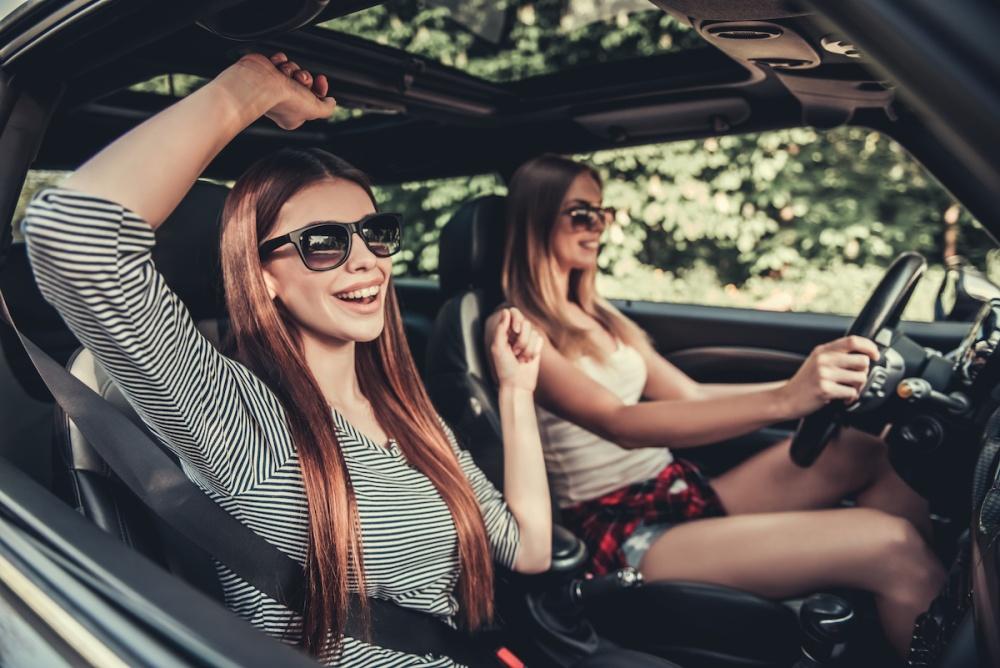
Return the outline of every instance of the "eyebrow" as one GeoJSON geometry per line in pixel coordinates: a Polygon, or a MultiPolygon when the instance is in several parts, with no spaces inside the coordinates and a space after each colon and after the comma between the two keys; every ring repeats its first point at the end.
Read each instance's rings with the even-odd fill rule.
{"type": "Polygon", "coordinates": [[[569,206],[577,205],[594,206],[600,207],[600,203],[596,205],[592,203],[582,199],[575,199],[568,202],[569,206]]]}

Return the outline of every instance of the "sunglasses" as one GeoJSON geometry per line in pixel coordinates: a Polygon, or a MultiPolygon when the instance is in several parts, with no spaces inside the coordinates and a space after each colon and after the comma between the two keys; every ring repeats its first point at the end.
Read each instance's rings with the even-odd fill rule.
{"type": "Polygon", "coordinates": [[[615,217],[615,209],[610,207],[604,207],[582,206],[573,207],[564,211],[563,214],[569,217],[572,227],[575,232],[584,231],[592,232],[601,230],[611,224],[615,217]]]}
{"type": "Polygon", "coordinates": [[[357,233],[371,253],[380,258],[392,256],[401,249],[402,216],[397,213],[372,213],[355,222],[347,223],[330,221],[314,223],[284,235],[263,242],[259,247],[259,256],[262,261],[279,248],[289,243],[293,244],[306,267],[314,271],[327,271],[338,267],[346,261],[350,254],[353,235],[357,233]]]}

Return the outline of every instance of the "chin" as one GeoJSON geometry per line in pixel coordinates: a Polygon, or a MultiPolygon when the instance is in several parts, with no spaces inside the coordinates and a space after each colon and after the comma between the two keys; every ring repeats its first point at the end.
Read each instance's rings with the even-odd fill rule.
{"type": "Polygon", "coordinates": [[[378,323],[374,323],[370,326],[353,327],[348,331],[340,332],[337,338],[358,343],[365,343],[370,342],[378,338],[382,333],[384,329],[384,320],[380,319],[378,323]]]}

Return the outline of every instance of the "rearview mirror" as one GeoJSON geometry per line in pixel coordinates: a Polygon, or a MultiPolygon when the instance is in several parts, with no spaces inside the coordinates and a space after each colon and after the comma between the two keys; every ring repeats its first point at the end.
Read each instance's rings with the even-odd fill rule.
{"type": "Polygon", "coordinates": [[[950,261],[941,287],[935,301],[935,320],[958,321],[970,321],[974,320],[982,305],[992,299],[1000,298],[1000,287],[995,284],[982,272],[963,258],[957,257],[950,261]]]}

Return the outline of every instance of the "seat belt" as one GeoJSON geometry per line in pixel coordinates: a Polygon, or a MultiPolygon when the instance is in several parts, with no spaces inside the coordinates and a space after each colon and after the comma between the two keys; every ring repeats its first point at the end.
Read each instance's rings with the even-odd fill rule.
{"type": "MultiPolygon", "coordinates": [[[[17,327],[0,290],[0,314],[12,328],[54,399],[111,469],[134,495],[165,523],[216,559],[252,586],[290,609],[301,613],[305,606],[305,578],[302,566],[227,512],[191,481],[148,435],[113,405],[75,377],[28,338],[17,327]]],[[[371,613],[371,642],[399,652],[418,655],[443,655],[474,668],[501,665],[501,659],[476,644],[473,639],[430,615],[411,610],[382,599],[369,597],[368,602],[371,613]]],[[[357,639],[366,638],[358,614],[349,614],[344,634],[357,639]]],[[[360,610],[360,597],[352,594],[351,611],[360,610]]]]}

